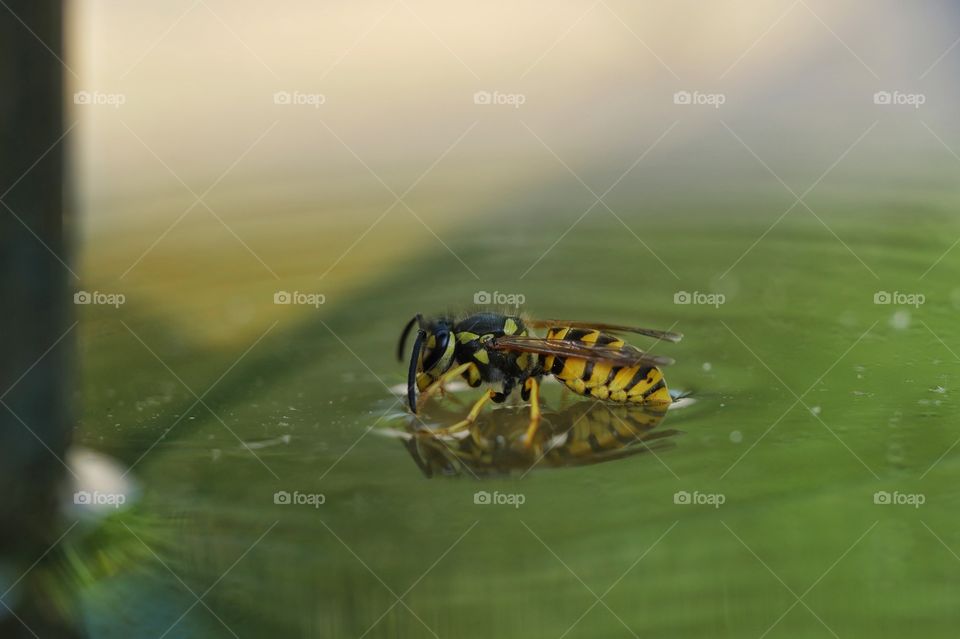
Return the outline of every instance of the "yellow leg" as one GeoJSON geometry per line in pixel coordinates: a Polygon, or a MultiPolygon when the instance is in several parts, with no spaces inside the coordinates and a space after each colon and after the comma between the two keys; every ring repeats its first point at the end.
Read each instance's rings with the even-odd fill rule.
{"type": "Polygon", "coordinates": [[[459,422],[447,428],[442,429],[442,432],[454,432],[463,428],[467,427],[475,422],[485,404],[494,397],[496,391],[489,390],[477,400],[465,418],[459,422]]]}
{"type": "Polygon", "coordinates": [[[421,393],[417,403],[418,410],[424,405],[428,398],[437,392],[442,390],[443,386],[457,377],[461,375],[469,369],[475,366],[472,361],[455,367],[443,375],[435,382],[428,387],[421,393]]]}
{"type": "Polygon", "coordinates": [[[534,438],[538,430],[541,417],[539,402],[539,385],[536,379],[531,377],[526,380],[525,385],[530,391],[530,422],[523,441],[525,447],[529,448],[532,444],[534,438]]]}

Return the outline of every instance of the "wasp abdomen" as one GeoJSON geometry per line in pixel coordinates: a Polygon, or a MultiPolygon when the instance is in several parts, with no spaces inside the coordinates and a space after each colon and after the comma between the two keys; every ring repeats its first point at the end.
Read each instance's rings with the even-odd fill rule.
{"type": "MultiPolygon", "coordinates": [[[[625,403],[668,403],[672,401],[661,371],[656,367],[644,365],[624,367],[572,357],[565,357],[557,355],[541,355],[541,368],[565,384],[570,390],[579,395],[590,396],[603,400],[625,403]]],[[[622,347],[624,342],[615,336],[595,330],[566,327],[557,327],[548,330],[547,339],[563,340],[593,345],[607,345],[611,347],[622,347]]]]}

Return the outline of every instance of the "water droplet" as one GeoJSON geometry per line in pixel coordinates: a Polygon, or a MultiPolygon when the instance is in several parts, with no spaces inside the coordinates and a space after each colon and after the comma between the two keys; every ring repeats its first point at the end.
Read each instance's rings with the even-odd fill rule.
{"type": "Polygon", "coordinates": [[[911,315],[909,311],[903,309],[895,312],[889,322],[891,327],[898,330],[904,330],[909,327],[911,320],[911,315]]]}
{"type": "Polygon", "coordinates": [[[705,372],[710,372],[712,369],[712,364],[709,362],[704,362],[702,365],[702,370],[705,372]]]}

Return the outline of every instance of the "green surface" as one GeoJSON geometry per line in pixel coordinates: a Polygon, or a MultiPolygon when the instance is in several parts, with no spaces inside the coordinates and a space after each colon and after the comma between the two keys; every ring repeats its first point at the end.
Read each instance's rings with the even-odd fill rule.
{"type": "MultiPolygon", "coordinates": [[[[677,274],[673,276],[611,214],[598,206],[521,280],[521,275],[590,205],[536,203],[521,217],[506,207],[443,234],[448,245],[479,277],[479,281],[431,237],[412,259],[399,260],[314,308],[272,307],[269,290],[295,286],[259,280],[244,302],[265,311],[252,330],[228,344],[206,342],[188,327],[193,309],[176,310],[176,300],[81,309],[83,418],[78,440],[130,463],[145,492],[134,510],[119,514],[193,591],[217,614],[197,604],[168,635],[238,636],[371,637],[760,637],[954,636],[960,535],[956,528],[957,412],[960,287],[953,253],[920,279],[960,234],[952,204],[898,203],[853,201],[823,189],[814,208],[850,250],[801,206],[793,210],[724,277],[720,277],[791,204],[775,197],[745,209],[704,204],[663,218],[639,207],[615,206],[622,218],[677,274]],[[402,407],[385,387],[404,382],[404,366],[392,358],[401,325],[416,311],[470,310],[477,290],[523,293],[529,315],[631,323],[683,331],[684,342],[657,349],[678,361],[666,373],[671,388],[692,391],[698,403],[669,415],[661,427],[682,430],[670,450],[582,468],[535,470],[525,476],[490,480],[425,478],[398,441],[365,430],[402,424],[402,407]],[[927,302],[918,308],[872,303],[877,290],[924,293],[927,302]],[[473,504],[479,489],[525,495],[521,508],[473,504]],[[677,290],[724,293],[721,307],[673,304],[677,290]],[[273,504],[276,490],[326,495],[321,507],[273,504]],[[879,490],[925,496],[922,507],[874,504],[879,490]],[[724,495],[722,506],[675,504],[677,491],[724,495]],[[204,398],[205,407],[120,323],[121,319],[198,395],[229,371],[204,398]],[[287,435],[290,440],[247,451],[238,441],[265,442],[287,435]],[[237,363],[237,358],[276,320],[278,324],[237,363]]],[[[194,599],[161,562],[149,555],[86,592],[87,604],[100,636],[156,636],[167,630],[194,599]],[[128,613],[114,617],[120,590],[128,613]]],[[[325,282],[333,282],[388,239],[374,232],[325,282]]],[[[181,279],[181,294],[220,305],[217,287],[196,291],[181,279]]],[[[310,256],[321,273],[337,255],[310,256]]],[[[326,290],[315,278],[300,290],[326,290]]]]}

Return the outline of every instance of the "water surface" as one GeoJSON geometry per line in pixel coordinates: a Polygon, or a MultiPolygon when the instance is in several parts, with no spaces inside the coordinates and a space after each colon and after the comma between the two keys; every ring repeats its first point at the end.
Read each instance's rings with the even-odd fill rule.
{"type": "MultiPolygon", "coordinates": [[[[119,309],[82,308],[83,421],[77,440],[129,464],[143,491],[139,502],[107,521],[118,566],[83,584],[82,597],[97,636],[489,637],[702,636],[810,637],[945,636],[956,627],[960,542],[953,515],[958,504],[956,430],[960,292],[954,254],[933,265],[960,233],[947,204],[912,217],[911,208],[824,194],[816,208],[830,229],[799,207],[770,229],[788,203],[762,201],[740,208],[702,203],[664,218],[635,199],[617,208],[626,226],[600,208],[563,236],[584,209],[573,205],[517,215],[509,206],[443,234],[450,251],[426,236],[424,249],[331,293],[337,282],[390,240],[374,233],[323,280],[318,277],[341,253],[298,254],[310,276],[297,281],[299,290],[328,292],[323,306],[275,307],[271,294],[280,287],[269,276],[224,290],[179,271],[137,283],[144,292],[119,309]],[[405,365],[394,360],[395,342],[404,323],[415,312],[471,311],[477,291],[523,294],[527,315],[639,324],[684,332],[682,343],[656,347],[678,361],[665,372],[671,388],[693,392],[695,404],[672,413],[656,428],[676,430],[664,448],[603,463],[489,475],[426,478],[401,442],[382,433],[405,424],[404,404],[389,388],[404,381],[405,365]],[[228,305],[243,310],[246,323],[228,339],[214,339],[205,316],[228,305]],[[874,303],[883,291],[925,295],[922,306],[874,303]],[[275,504],[277,491],[321,496],[323,503],[275,504]],[[675,294],[714,294],[723,304],[676,304],[675,294]],[[522,497],[522,503],[475,503],[477,491],[522,497]],[[922,494],[923,505],[874,503],[879,490],[896,500],[922,494]]],[[[560,393],[547,387],[547,410],[560,410],[560,393]]],[[[477,390],[456,393],[465,413],[477,390]]],[[[259,268],[238,251],[237,268],[259,268]]],[[[455,415],[449,399],[438,416],[455,415]]]]}

